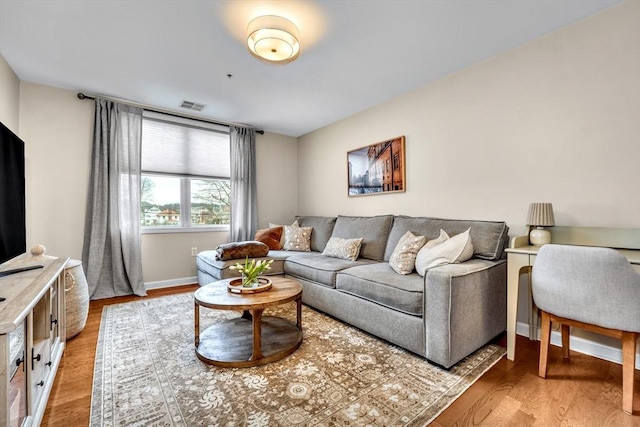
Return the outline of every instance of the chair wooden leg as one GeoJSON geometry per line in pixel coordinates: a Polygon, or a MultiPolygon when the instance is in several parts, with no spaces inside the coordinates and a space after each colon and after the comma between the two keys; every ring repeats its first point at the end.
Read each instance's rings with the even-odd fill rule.
{"type": "Polygon", "coordinates": [[[635,355],[636,340],[640,334],[628,332],[622,332],[622,351],[623,373],[623,396],[622,401],[623,411],[628,414],[633,414],[634,385],[635,355]]]}
{"type": "Polygon", "coordinates": [[[541,316],[541,329],[540,346],[539,369],[539,376],[546,379],[548,357],[548,353],[550,341],[551,329],[551,320],[548,313],[544,311],[540,310],[541,316]]]}
{"type": "Polygon", "coordinates": [[[569,359],[570,353],[570,326],[566,324],[562,324],[561,327],[562,346],[563,352],[563,356],[565,359],[569,359]]]}

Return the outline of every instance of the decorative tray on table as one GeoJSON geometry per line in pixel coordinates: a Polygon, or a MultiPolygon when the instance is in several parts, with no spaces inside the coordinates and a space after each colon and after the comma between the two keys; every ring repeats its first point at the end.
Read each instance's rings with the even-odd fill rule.
{"type": "Polygon", "coordinates": [[[262,292],[267,291],[272,288],[272,283],[270,279],[262,277],[258,277],[258,285],[253,287],[242,287],[242,278],[233,279],[228,283],[227,290],[232,293],[245,294],[250,294],[262,292]]]}

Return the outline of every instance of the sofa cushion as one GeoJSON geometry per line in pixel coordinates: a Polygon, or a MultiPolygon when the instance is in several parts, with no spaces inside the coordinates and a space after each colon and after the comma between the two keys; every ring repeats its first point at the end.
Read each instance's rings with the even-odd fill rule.
{"type": "Polygon", "coordinates": [[[423,235],[429,240],[438,238],[441,228],[451,236],[459,234],[471,227],[470,233],[475,249],[474,257],[491,260],[503,259],[505,246],[508,242],[508,227],[505,222],[461,220],[421,217],[395,216],[393,223],[393,227],[390,232],[385,252],[384,259],[388,261],[400,238],[409,230],[416,235],[423,235]]]}
{"type": "Polygon", "coordinates": [[[450,238],[439,244],[432,247],[425,245],[419,252],[416,258],[416,270],[419,275],[424,276],[429,269],[440,266],[453,263],[460,263],[468,260],[473,256],[474,248],[470,234],[470,229],[467,229],[466,231],[450,238]]]}
{"type": "MultiPolygon", "coordinates": [[[[198,271],[198,277],[202,274],[211,277],[204,282],[199,281],[200,285],[204,285],[215,281],[233,277],[239,277],[240,273],[229,268],[239,262],[239,259],[219,260],[215,259],[216,251],[214,250],[199,252],[196,258],[196,267],[198,271]]],[[[275,259],[271,265],[271,269],[264,273],[267,275],[279,275],[284,274],[284,260],[289,256],[290,252],[276,251],[270,251],[267,257],[254,258],[258,260],[264,260],[275,259]]]]}
{"type": "Polygon", "coordinates": [[[332,257],[344,259],[352,261],[356,261],[358,257],[361,248],[362,238],[354,239],[344,239],[337,237],[331,237],[327,243],[323,252],[322,255],[332,257]]]}
{"type": "Polygon", "coordinates": [[[422,248],[426,241],[426,236],[416,236],[408,230],[398,242],[389,260],[389,265],[396,273],[404,275],[409,274],[414,270],[415,264],[415,260],[419,250],[422,248]]]}
{"type": "Polygon", "coordinates": [[[367,265],[352,267],[338,272],[336,280],[336,289],[343,292],[349,293],[387,307],[406,313],[418,316],[423,314],[424,279],[415,273],[407,275],[399,275],[392,270],[387,263],[375,263],[367,265]]]}
{"type": "Polygon", "coordinates": [[[293,225],[291,226],[284,226],[285,238],[283,249],[289,251],[299,251],[306,252],[310,251],[310,243],[311,235],[313,230],[312,227],[300,227],[293,225]]]}
{"type": "Polygon", "coordinates": [[[353,238],[363,238],[360,257],[372,260],[383,261],[386,246],[393,219],[393,215],[382,215],[380,216],[364,217],[342,216],[337,217],[332,236],[350,239],[353,238]]]}
{"type": "Polygon", "coordinates": [[[335,224],[337,218],[334,217],[310,216],[296,216],[296,221],[300,227],[312,227],[313,229],[311,237],[310,247],[312,251],[321,252],[323,251],[332,234],[335,224]]]}
{"type": "Polygon", "coordinates": [[[285,262],[284,269],[286,274],[308,280],[328,287],[335,288],[335,279],[337,272],[353,266],[361,265],[373,262],[374,261],[366,260],[351,261],[338,258],[327,257],[317,252],[301,253],[298,252],[289,256],[285,262]]]}
{"type": "Polygon", "coordinates": [[[281,249],[280,242],[283,232],[283,227],[281,226],[276,227],[258,230],[255,235],[254,240],[261,242],[267,245],[270,250],[277,250],[281,249]]]}

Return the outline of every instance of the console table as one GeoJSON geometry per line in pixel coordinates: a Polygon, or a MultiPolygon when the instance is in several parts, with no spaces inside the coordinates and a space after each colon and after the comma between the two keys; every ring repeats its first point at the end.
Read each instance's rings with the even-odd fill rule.
{"type": "Polygon", "coordinates": [[[0,271],[10,270],[38,265],[43,267],[0,277],[0,296],[6,299],[0,303],[0,426],[19,427],[39,426],[45,411],[48,399],[65,346],[65,302],[64,269],[68,259],[45,256],[33,256],[29,254],[24,254],[0,265],[0,271]]]}
{"type": "MultiPolygon", "coordinates": [[[[640,272],[640,229],[624,229],[581,227],[554,227],[550,229],[552,236],[552,243],[585,246],[610,247],[615,249],[627,258],[636,271],[640,272]]],[[[529,236],[512,237],[510,247],[506,249],[507,255],[507,359],[513,361],[515,356],[515,344],[517,317],[517,309],[520,274],[527,274],[529,283],[529,301],[532,305],[530,275],[538,251],[541,246],[534,246],[529,244],[529,236]]],[[[537,330],[537,316],[531,316],[529,323],[529,339],[535,339],[537,330]]]]}

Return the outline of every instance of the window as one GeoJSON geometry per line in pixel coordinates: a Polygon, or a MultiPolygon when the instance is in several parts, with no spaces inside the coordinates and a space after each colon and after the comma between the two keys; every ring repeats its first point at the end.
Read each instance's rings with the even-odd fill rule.
{"type": "Polygon", "coordinates": [[[224,127],[193,120],[144,111],[142,133],[142,167],[140,221],[144,231],[184,231],[209,230],[222,227],[227,230],[230,220],[230,151],[229,130],[224,127]]]}

